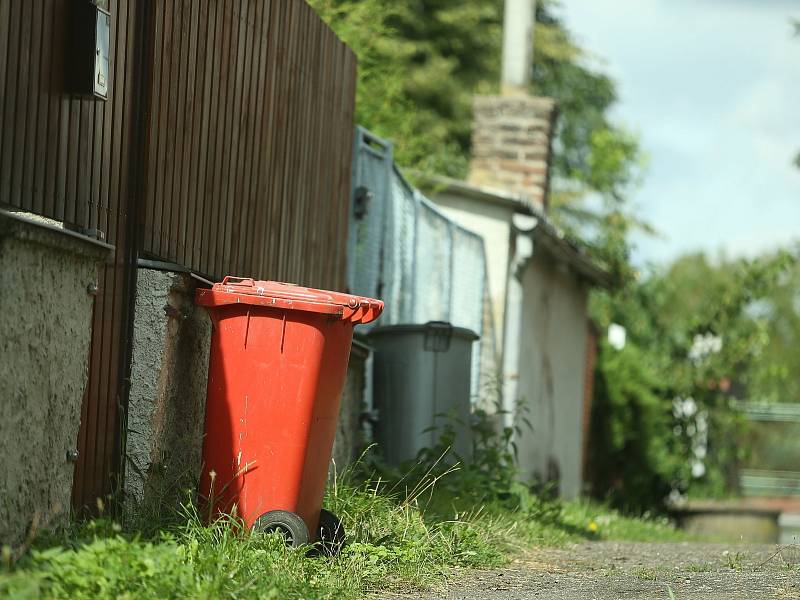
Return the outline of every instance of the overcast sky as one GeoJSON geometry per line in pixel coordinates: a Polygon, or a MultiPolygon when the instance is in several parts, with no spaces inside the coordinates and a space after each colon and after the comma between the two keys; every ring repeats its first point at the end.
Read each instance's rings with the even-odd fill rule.
{"type": "Polygon", "coordinates": [[[793,156],[800,150],[800,38],[792,37],[790,17],[800,18],[800,0],[562,0],[562,15],[580,43],[604,61],[604,68],[617,82],[621,98],[614,117],[638,133],[650,161],[645,181],[634,197],[639,213],[664,233],[661,239],[637,239],[637,262],[663,262],[693,249],[751,255],[800,238],[800,171],[792,165],[793,156]]]}

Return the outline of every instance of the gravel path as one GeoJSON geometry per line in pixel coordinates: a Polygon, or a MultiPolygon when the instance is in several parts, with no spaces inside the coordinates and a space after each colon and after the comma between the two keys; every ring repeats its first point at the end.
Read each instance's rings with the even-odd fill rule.
{"type": "Polygon", "coordinates": [[[478,600],[576,599],[583,600],[652,599],[733,600],[800,599],[800,546],[784,547],[770,546],[685,543],[586,542],[563,549],[539,549],[532,551],[503,570],[455,574],[447,588],[416,597],[420,600],[478,600]]]}

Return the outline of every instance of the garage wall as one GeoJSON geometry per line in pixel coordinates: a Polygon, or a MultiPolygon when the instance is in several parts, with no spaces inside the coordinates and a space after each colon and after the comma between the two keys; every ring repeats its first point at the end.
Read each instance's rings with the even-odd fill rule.
{"type": "Polygon", "coordinates": [[[556,483],[561,497],[574,498],[580,494],[582,483],[582,458],[584,375],[586,350],[587,288],[577,277],[544,251],[534,249],[534,255],[527,265],[522,278],[525,301],[522,325],[519,390],[522,406],[532,424],[532,431],[522,424],[522,415],[518,415],[517,424],[524,430],[517,439],[521,475],[527,482],[548,481],[556,483]]]}

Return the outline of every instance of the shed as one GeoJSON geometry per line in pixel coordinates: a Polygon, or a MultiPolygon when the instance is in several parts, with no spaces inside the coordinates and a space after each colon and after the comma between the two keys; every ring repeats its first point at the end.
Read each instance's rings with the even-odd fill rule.
{"type": "MultiPolygon", "coordinates": [[[[494,354],[484,353],[481,368],[483,373],[497,372],[496,392],[502,412],[502,425],[517,427],[515,436],[521,478],[527,483],[548,482],[556,486],[561,497],[574,498],[580,494],[583,482],[584,447],[591,397],[586,384],[593,371],[594,350],[587,312],[588,293],[592,286],[609,286],[609,276],[592,261],[580,245],[566,236],[539,207],[525,197],[444,177],[427,177],[422,184],[429,196],[449,218],[484,237],[487,263],[488,298],[491,321],[483,336],[493,336],[494,354]]],[[[491,410],[491,394],[480,400],[491,410]]]]}

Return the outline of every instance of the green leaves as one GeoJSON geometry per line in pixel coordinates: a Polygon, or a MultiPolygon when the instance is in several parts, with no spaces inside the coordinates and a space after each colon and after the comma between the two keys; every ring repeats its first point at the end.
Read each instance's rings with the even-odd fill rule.
{"type": "MultiPolygon", "coordinates": [[[[312,5],[359,57],[357,121],[371,130],[394,141],[397,163],[419,171],[461,177],[466,175],[470,146],[473,95],[498,92],[500,77],[503,0],[411,0],[403,3],[384,0],[310,0],[312,5]]],[[[575,42],[563,23],[555,15],[556,2],[544,1],[537,7],[532,93],[556,98],[561,114],[553,164],[556,179],[579,184],[584,190],[619,197],[640,166],[639,151],[635,137],[611,123],[607,113],[616,101],[615,83],[590,63],[591,56],[575,42]]]]}
{"type": "Polygon", "coordinates": [[[759,327],[753,334],[758,337],[760,351],[749,357],[747,373],[747,384],[753,401],[784,402],[800,402],[800,379],[796,376],[800,369],[800,291],[800,262],[793,262],[779,273],[768,294],[758,300],[754,317],[759,327]]]}
{"type": "Polygon", "coordinates": [[[635,169],[640,166],[640,152],[637,138],[632,134],[622,129],[606,127],[594,130],[590,135],[589,143],[590,151],[587,161],[588,168],[586,182],[592,189],[618,202],[622,202],[627,188],[633,181],[637,174],[635,169]]]}
{"type": "MultiPolygon", "coordinates": [[[[554,148],[553,168],[555,190],[574,189],[577,183],[584,193],[597,193],[606,200],[621,202],[630,185],[635,182],[644,164],[636,136],[611,121],[609,114],[617,100],[616,85],[602,70],[598,60],[577,44],[560,19],[554,14],[558,4],[551,0],[546,0],[537,4],[537,20],[534,41],[534,93],[555,98],[559,105],[558,138],[554,148]]],[[[572,225],[567,218],[565,226],[572,225]]]]}
{"type": "Polygon", "coordinates": [[[386,0],[310,0],[311,4],[336,32],[356,53],[359,59],[359,75],[356,111],[357,122],[395,143],[395,159],[401,166],[443,175],[462,176],[466,173],[470,140],[472,94],[497,89],[499,64],[501,1],[417,0],[406,2],[390,2],[386,0]]]}
{"type": "Polygon", "coordinates": [[[191,569],[180,557],[179,547],[173,543],[152,544],[126,539],[118,535],[107,538],[100,538],[80,548],[78,552],[61,548],[52,548],[42,551],[33,551],[26,566],[34,575],[16,577],[0,583],[0,592],[23,597],[84,598],[129,598],[138,597],[161,598],[172,597],[177,588],[186,592],[197,591],[191,569]]]}
{"type": "Polygon", "coordinates": [[[686,255],[640,282],[628,282],[621,290],[594,293],[590,311],[603,332],[612,321],[626,326],[629,344],[620,353],[603,343],[598,364],[592,437],[596,491],[604,495],[611,488],[616,502],[639,509],[660,505],[670,490],[695,491],[702,487],[705,493],[724,494],[731,482],[730,470],[742,456],[738,441],[744,423],[729,403],[733,392],[748,400],[774,399],[789,400],[800,390],[795,378],[781,379],[780,374],[800,370],[800,326],[798,289],[800,270],[797,254],[783,251],[753,259],[711,261],[702,254],[686,255]],[[675,400],[692,400],[708,434],[701,459],[696,453],[699,417],[683,418],[672,413],[675,400]],[[691,465],[702,459],[706,471],[702,476],[692,475],[691,465]]]}

